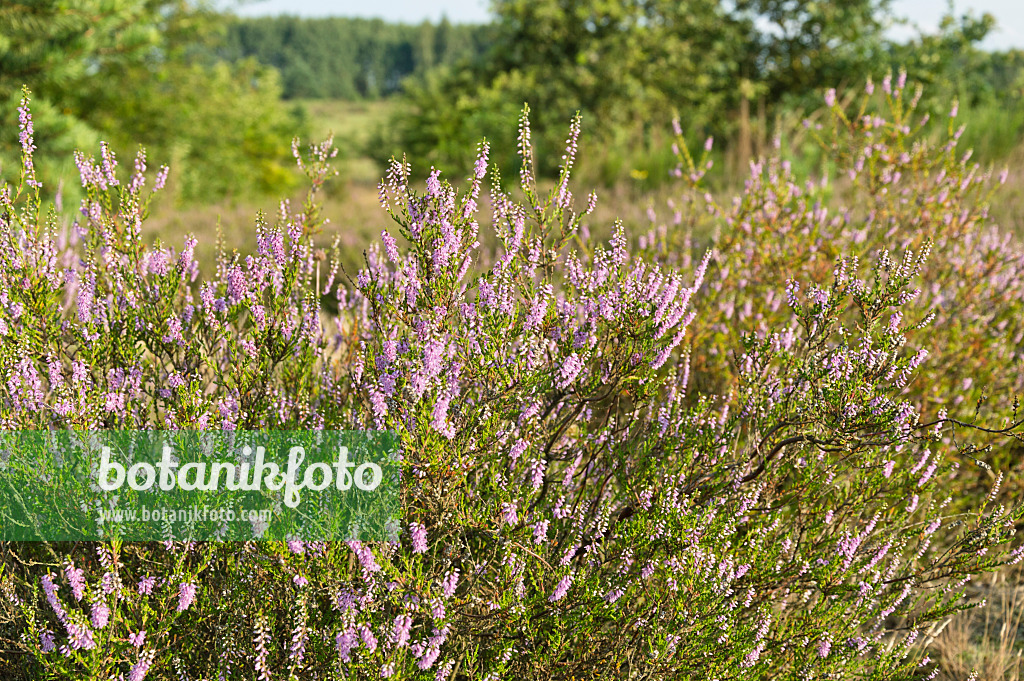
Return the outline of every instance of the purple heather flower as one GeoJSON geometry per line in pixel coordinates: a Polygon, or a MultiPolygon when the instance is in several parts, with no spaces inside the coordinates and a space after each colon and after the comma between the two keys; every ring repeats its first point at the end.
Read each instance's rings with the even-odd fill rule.
{"type": "Polygon", "coordinates": [[[441,583],[444,598],[451,598],[455,593],[460,577],[460,571],[456,568],[448,573],[441,583]]]}
{"type": "Polygon", "coordinates": [[[18,108],[19,114],[19,136],[22,148],[24,169],[26,182],[29,186],[37,188],[43,186],[36,179],[33,157],[33,153],[36,148],[33,139],[34,130],[27,96],[23,96],[18,108]]]}
{"type": "Polygon", "coordinates": [[[72,594],[77,601],[81,601],[84,595],[85,584],[84,574],[84,570],[75,567],[73,562],[67,565],[64,570],[66,578],[72,590],[72,594]]]}
{"type": "Polygon", "coordinates": [[[532,462],[531,469],[531,486],[535,491],[540,489],[543,483],[546,464],[542,459],[536,459],[532,462]]]}
{"type": "Polygon", "coordinates": [[[82,649],[87,650],[95,649],[96,645],[92,631],[83,625],[75,624],[68,622],[65,624],[70,640],[72,650],[78,650],[82,649]]]}
{"type": "Polygon", "coordinates": [[[933,461],[924,472],[924,473],[918,482],[918,487],[924,486],[932,477],[937,467],[937,463],[933,461]]]}
{"type": "Polygon", "coordinates": [[[80,275],[80,285],[77,298],[78,318],[81,323],[87,324],[92,322],[94,313],[93,307],[96,279],[95,274],[90,272],[87,277],[80,275]]]}
{"type": "Polygon", "coordinates": [[[137,195],[141,190],[145,183],[146,159],[146,155],[144,150],[140,149],[137,153],[134,165],[135,172],[132,177],[129,187],[130,194],[137,195]]]}
{"type": "Polygon", "coordinates": [[[518,524],[517,505],[517,500],[512,501],[502,505],[502,520],[504,524],[513,525],[518,524]]]}
{"type": "Polygon", "coordinates": [[[163,251],[153,251],[146,256],[143,262],[143,273],[161,277],[167,274],[170,268],[169,255],[163,251]]]}
{"type": "Polygon", "coordinates": [[[560,390],[569,386],[578,376],[583,368],[583,362],[575,352],[566,358],[560,370],[557,386],[560,390]]]}
{"type": "Polygon", "coordinates": [[[166,343],[173,343],[184,344],[184,339],[182,335],[182,324],[180,319],[177,315],[173,315],[167,319],[167,334],[162,337],[162,341],[166,343]]]}
{"type": "Polygon", "coordinates": [[[107,143],[101,141],[100,145],[103,171],[106,181],[109,186],[118,186],[119,182],[116,176],[115,171],[117,163],[115,155],[107,143]]]}
{"type": "Polygon", "coordinates": [[[91,157],[88,158],[79,151],[74,151],[74,159],[80,175],[82,187],[87,187],[91,184],[99,184],[94,177],[94,170],[91,157]]]}
{"type": "Polygon", "coordinates": [[[755,646],[745,657],[741,664],[742,667],[746,667],[748,668],[754,665],[759,659],[764,649],[765,645],[764,641],[759,641],[755,646]]]}
{"type": "Polygon", "coordinates": [[[445,437],[450,440],[454,438],[456,434],[455,427],[448,421],[447,414],[450,402],[452,398],[451,394],[446,392],[438,397],[433,410],[431,425],[434,429],[445,437]]]}
{"type": "Polygon", "coordinates": [[[427,180],[427,192],[430,197],[437,198],[441,195],[441,184],[439,178],[441,172],[433,167],[432,168],[427,180]]]}
{"type": "Polygon", "coordinates": [[[269,626],[265,618],[261,616],[258,620],[254,628],[254,638],[253,640],[255,652],[254,663],[254,669],[257,673],[257,677],[258,681],[270,681],[271,672],[267,664],[267,660],[269,653],[267,646],[269,639],[269,626]]]}
{"type": "Polygon", "coordinates": [[[547,312],[547,302],[549,291],[546,289],[541,291],[535,296],[531,305],[530,313],[524,323],[525,330],[532,330],[538,328],[542,323],[547,312]]]}
{"type": "Polygon", "coordinates": [[[556,602],[565,597],[573,581],[573,576],[571,573],[563,577],[556,586],[554,593],[549,598],[549,602],[556,602]]]}
{"type": "Polygon", "coordinates": [[[413,552],[414,554],[426,552],[428,547],[427,542],[427,532],[424,526],[418,523],[414,522],[410,524],[410,534],[412,542],[413,552]]]}
{"type": "Polygon", "coordinates": [[[144,643],[146,635],[145,630],[141,630],[136,633],[129,633],[128,638],[130,644],[136,648],[141,648],[144,643]]]}
{"type": "Polygon", "coordinates": [[[355,552],[362,568],[366,574],[370,574],[380,571],[380,567],[377,563],[370,547],[358,541],[350,541],[346,543],[355,552]]]}
{"type": "Polygon", "coordinates": [[[23,150],[26,154],[30,154],[36,148],[33,144],[32,136],[34,132],[30,109],[28,105],[29,101],[27,97],[23,97],[18,108],[19,116],[19,134],[20,140],[23,150]]]}
{"type": "Polygon", "coordinates": [[[151,576],[147,576],[138,582],[138,591],[140,595],[151,595],[156,584],[156,578],[151,576]]]}
{"type": "Polygon", "coordinates": [[[99,602],[92,605],[90,621],[95,629],[102,629],[107,625],[111,612],[110,608],[103,602],[99,602]]]}
{"type": "Polygon", "coordinates": [[[146,677],[155,657],[155,651],[151,649],[141,652],[138,660],[129,672],[128,681],[142,681],[146,677]]]}
{"type": "Polygon", "coordinates": [[[180,586],[179,591],[179,601],[177,607],[177,612],[183,612],[189,609],[195,601],[197,589],[196,584],[183,582],[180,586]]]}
{"type": "Polygon", "coordinates": [[[429,341],[423,351],[423,362],[424,372],[427,377],[432,378],[437,376],[441,373],[442,367],[442,359],[445,348],[444,342],[436,341],[429,341]]]}
{"type": "Polygon", "coordinates": [[[344,662],[351,662],[351,652],[357,647],[359,642],[358,633],[354,627],[349,626],[343,631],[338,633],[336,637],[336,648],[340,658],[344,662]]]}
{"type": "Polygon", "coordinates": [[[440,650],[438,646],[431,645],[426,648],[417,662],[417,667],[421,670],[427,670],[431,668],[436,661],[440,654],[440,650]]]}
{"type": "Polygon", "coordinates": [[[443,665],[439,667],[435,675],[435,681],[446,681],[453,670],[456,661],[450,659],[443,665]]]}
{"type": "Polygon", "coordinates": [[[481,144],[480,150],[474,165],[474,178],[478,180],[483,179],[486,173],[488,162],[489,145],[486,142],[481,144]]]}
{"type": "Polygon", "coordinates": [[[397,647],[403,647],[409,640],[412,623],[411,616],[403,614],[396,617],[393,624],[392,643],[397,647]]]}
{"type": "Polygon", "coordinates": [[[509,452],[509,458],[513,464],[518,461],[519,457],[524,453],[528,446],[528,442],[520,438],[512,447],[509,452]]]}
{"type": "Polygon", "coordinates": [[[228,299],[231,304],[236,304],[242,300],[247,294],[249,289],[249,282],[243,270],[237,266],[232,266],[228,272],[227,277],[227,293],[228,299]]]}
{"type": "Polygon", "coordinates": [[[371,653],[377,649],[378,642],[372,631],[368,625],[363,624],[360,629],[360,635],[364,646],[371,653]]]}
{"type": "Polygon", "coordinates": [[[160,168],[157,174],[154,185],[156,191],[162,190],[165,185],[169,171],[169,167],[165,165],[160,168]]]}
{"type": "Polygon", "coordinates": [[[381,232],[381,238],[385,247],[385,252],[388,258],[393,264],[398,265],[400,258],[396,240],[389,234],[387,230],[381,232]]]}
{"type": "Polygon", "coordinates": [[[51,358],[48,361],[48,376],[50,383],[50,387],[52,391],[58,390],[60,388],[64,386],[63,368],[58,360],[51,358]]]}
{"type": "Polygon", "coordinates": [[[177,269],[184,278],[187,274],[192,273],[192,279],[194,279],[197,272],[194,260],[194,251],[199,242],[192,235],[185,239],[184,247],[178,258],[177,269]]]}
{"type": "Polygon", "coordinates": [[[389,364],[393,363],[397,360],[398,354],[398,345],[397,341],[391,340],[383,341],[382,348],[382,358],[389,364]]]}

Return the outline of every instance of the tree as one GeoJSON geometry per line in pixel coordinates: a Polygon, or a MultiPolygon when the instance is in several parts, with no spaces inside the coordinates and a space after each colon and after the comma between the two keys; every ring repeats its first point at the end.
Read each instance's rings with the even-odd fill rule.
{"type": "Polygon", "coordinates": [[[886,61],[886,47],[883,34],[890,14],[890,0],[737,0],[735,12],[766,28],[759,31],[750,45],[757,68],[756,78],[761,82],[769,104],[788,98],[802,99],[813,92],[815,97],[825,84],[838,85],[861,79],[882,67],[886,61]]]}
{"type": "MultiPolygon", "coordinates": [[[[280,85],[274,73],[254,63],[224,64],[215,57],[212,47],[221,30],[221,16],[193,0],[26,0],[0,6],[0,114],[6,122],[14,120],[23,85],[33,91],[37,145],[48,153],[39,160],[40,177],[49,191],[57,188],[59,178],[70,178],[74,167],[65,160],[75,148],[93,154],[101,138],[123,152],[132,153],[140,142],[151,149],[151,162],[164,163],[177,154],[182,165],[205,170],[175,185],[184,199],[200,199],[269,188],[271,184],[290,181],[288,140],[301,131],[280,103],[280,85]],[[217,128],[204,128],[195,121],[216,122],[217,128]],[[218,175],[206,174],[211,167],[219,167],[218,175]],[[230,134],[211,134],[224,129],[230,134]]],[[[17,173],[16,150],[8,145],[0,149],[0,157],[7,177],[17,173]]]]}
{"type": "Polygon", "coordinates": [[[855,80],[888,67],[888,46],[883,34],[889,18],[889,0],[736,0],[493,0],[496,35],[492,49],[478,63],[431,74],[409,91],[408,106],[399,111],[390,127],[399,132],[376,146],[378,152],[406,151],[437,164],[466,168],[470,159],[445,153],[444,148],[466,149],[481,135],[499,143],[522,103],[528,102],[534,112],[535,134],[544,159],[563,142],[560,131],[576,110],[581,111],[592,134],[606,153],[634,154],[645,148],[657,148],[656,133],[667,129],[674,110],[679,112],[686,131],[732,138],[752,99],[760,99],[769,118],[782,106],[801,106],[819,98],[822,88],[855,80]]]}
{"type": "Polygon", "coordinates": [[[401,149],[434,162],[466,168],[469,158],[442,150],[471,148],[481,135],[499,144],[525,101],[534,112],[535,140],[542,151],[537,158],[549,158],[564,142],[564,125],[579,110],[593,136],[605,143],[637,145],[652,126],[667,128],[674,109],[685,110],[689,129],[697,129],[715,124],[722,111],[734,107],[737,98],[735,84],[743,70],[753,25],[749,20],[729,14],[718,0],[649,0],[637,3],[605,0],[498,0],[493,4],[497,20],[493,47],[483,59],[431,75],[409,90],[408,108],[403,107],[391,125],[400,132],[390,142],[375,146],[387,153],[401,149]]]}

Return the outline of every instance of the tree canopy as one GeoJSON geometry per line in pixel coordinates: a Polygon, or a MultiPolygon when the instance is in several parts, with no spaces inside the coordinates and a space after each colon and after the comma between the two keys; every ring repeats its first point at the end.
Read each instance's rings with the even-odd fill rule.
{"type": "MultiPolygon", "coordinates": [[[[943,81],[956,81],[951,60],[988,63],[975,46],[993,26],[992,17],[966,18],[945,25],[941,34],[907,47],[891,43],[884,32],[894,21],[888,0],[852,0],[848,2],[809,0],[493,0],[496,35],[491,49],[481,58],[457,68],[435,70],[407,85],[405,102],[373,147],[382,158],[403,152],[448,167],[467,168],[470,161],[464,151],[483,135],[505,153],[514,141],[504,135],[525,102],[533,110],[534,137],[544,151],[539,157],[556,158],[566,122],[579,110],[590,134],[604,154],[630,153],[667,146],[651,136],[666,129],[677,112],[687,133],[737,139],[736,133],[750,126],[752,105],[769,121],[780,111],[816,109],[825,87],[851,85],[905,65],[943,81]],[[924,56],[935,49],[943,54],[938,62],[924,56]]],[[[935,88],[937,99],[950,98],[949,89],[935,88]]]]}
{"type": "MultiPolygon", "coordinates": [[[[291,135],[301,132],[299,122],[280,102],[280,86],[276,72],[253,61],[225,62],[212,53],[222,30],[222,17],[202,4],[186,0],[23,0],[0,5],[0,113],[6,121],[14,120],[23,85],[33,92],[37,145],[47,153],[37,161],[44,184],[55,190],[58,178],[72,179],[75,167],[66,160],[74,149],[95,154],[100,138],[128,153],[141,143],[149,149],[151,162],[176,161],[171,183],[185,199],[205,199],[263,189],[291,181],[286,165],[291,135]]],[[[4,175],[17,174],[17,151],[6,139],[0,153],[4,175]]]]}

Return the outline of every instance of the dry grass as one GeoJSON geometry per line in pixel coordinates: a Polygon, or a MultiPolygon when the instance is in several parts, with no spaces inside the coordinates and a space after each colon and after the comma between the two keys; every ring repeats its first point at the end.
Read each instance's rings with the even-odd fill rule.
{"type": "Polygon", "coordinates": [[[967,681],[976,670],[976,678],[983,681],[1021,681],[1024,675],[1024,572],[1018,566],[994,573],[986,582],[972,590],[971,597],[986,600],[986,605],[960,614],[952,618],[931,644],[941,671],[937,678],[946,681],[967,681]]]}
{"type": "MultiPolygon", "coordinates": [[[[203,271],[215,261],[218,230],[228,251],[237,250],[244,255],[253,252],[256,246],[255,227],[258,213],[262,211],[271,225],[275,222],[280,200],[269,197],[182,208],[171,205],[156,205],[144,229],[151,238],[159,238],[167,246],[180,249],[187,234],[193,234],[200,240],[195,254],[203,271]]],[[[363,183],[349,182],[343,192],[328,192],[322,209],[329,221],[324,233],[317,238],[327,248],[337,235],[345,267],[362,262],[362,252],[391,220],[379,205],[376,187],[363,183]]],[[[298,190],[290,198],[292,212],[300,209],[304,194],[298,190]]]]}

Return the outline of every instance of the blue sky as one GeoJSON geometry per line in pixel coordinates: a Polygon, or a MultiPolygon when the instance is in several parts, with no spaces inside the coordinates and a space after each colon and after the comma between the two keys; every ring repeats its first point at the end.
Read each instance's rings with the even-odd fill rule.
{"type": "MultiPolygon", "coordinates": [[[[286,13],[307,16],[346,16],[379,17],[392,21],[418,23],[425,19],[436,21],[444,14],[453,22],[482,22],[488,20],[489,0],[244,0],[244,4],[236,10],[240,15],[251,16],[286,13]]],[[[997,18],[999,25],[997,32],[986,40],[984,46],[991,49],[1024,48],[1024,2],[1020,0],[956,0],[955,11],[960,15],[969,9],[977,13],[989,12],[997,18]]],[[[908,18],[925,30],[935,30],[947,6],[940,0],[893,0],[895,15],[908,18]]],[[[895,37],[904,37],[910,29],[899,28],[892,31],[895,37]]],[[[221,5],[231,4],[231,0],[222,0],[221,5]]]]}

